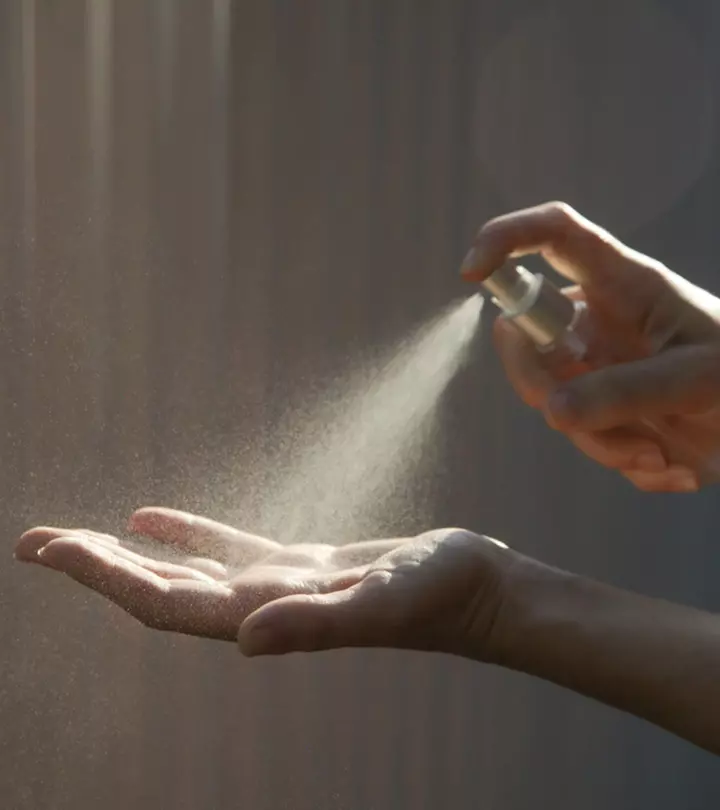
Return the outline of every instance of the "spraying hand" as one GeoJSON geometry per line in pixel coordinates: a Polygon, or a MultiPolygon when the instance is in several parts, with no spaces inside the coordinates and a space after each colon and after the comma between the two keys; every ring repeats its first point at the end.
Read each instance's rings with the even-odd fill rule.
{"type": "Polygon", "coordinates": [[[580,450],[599,463],[618,470],[641,489],[651,491],[695,491],[706,481],[720,478],[720,300],[686,281],[654,260],[631,249],[563,203],[551,203],[494,219],[481,228],[460,272],[468,281],[484,281],[510,258],[539,252],[557,271],[577,285],[564,290],[569,298],[585,301],[593,332],[589,345],[596,362],[558,365],[557,358],[539,352],[527,337],[506,320],[497,319],[495,333],[498,350],[514,388],[527,404],[542,411],[550,425],[566,434],[580,450]],[[673,448],[693,451],[679,453],[680,459],[673,457],[673,448]],[[647,425],[661,425],[661,431],[643,429],[647,425]]]}

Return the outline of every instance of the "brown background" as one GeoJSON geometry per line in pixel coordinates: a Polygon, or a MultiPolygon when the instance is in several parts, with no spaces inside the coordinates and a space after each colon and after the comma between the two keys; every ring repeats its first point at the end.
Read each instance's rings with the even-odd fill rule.
{"type": "MultiPolygon", "coordinates": [[[[394,810],[398,808],[705,808],[720,799],[720,769],[711,757],[634,719],[528,678],[440,657],[353,651],[248,663],[229,645],[155,635],[64,579],[11,561],[13,539],[27,525],[65,521],[117,531],[133,506],[157,501],[241,522],[232,489],[213,487],[234,444],[273,426],[289,391],[340,371],[361,347],[383,346],[464,292],[454,273],[477,224],[512,207],[561,196],[709,288],[719,292],[715,118],[720,14],[712,1],[685,3],[369,1],[245,2],[174,0],[0,0],[0,270],[1,278],[0,483],[5,562],[0,567],[0,804],[8,810],[199,808],[394,810]]],[[[462,525],[498,536],[548,561],[646,592],[719,609],[718,493],[683,498],[642,496],[582,459],[515,401],[485,340],[452,388],[443,411],[446,437],[432,484],[435,525],[462,525]]]]}

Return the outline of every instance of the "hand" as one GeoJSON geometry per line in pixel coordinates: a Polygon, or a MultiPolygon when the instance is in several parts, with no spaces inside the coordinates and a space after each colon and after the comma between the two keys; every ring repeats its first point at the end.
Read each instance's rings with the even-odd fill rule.
{"type": "Polygon", "coordinates": [[[579,286],[566,289],[568,296],[585,300],[601,339],[640,348],[635,361],[611,365],[561,381],[530,342],[507,321],[497,319],[495,333],[497,347],[512,385],[527,404],[542,411],[550,425],[566,434],[580,450],[599,463],[618,470],[641,489],[651,491],[693,491],[699,488],[703,475],[720,480],[720,300],[693,285],[650,258],[631,249],[563,203],[551,203],[493,219],[480,230],[460,272],[470,281],[484,280],[508,258],[539,252],[556,270],[579,286]],[[638,428],[644,420],[662,424],[667,446],[638,428]],[[682,465],[673,464],[667,451],[673,447],[692,451],[682,465]]]}
{"type": "Polygon", "coordinates": [[[148,627],[221,640],[238,640],[246,655],[271,654],[348,647],[390,647],[440,651],[480,658],[491,654],[491,630],[504,593],[506,577],[517,557],[499,542],[456,529],[432,531],[411,539],[376,540],[338,547],[316,544],[284,546],[201,517],[166,509],[147,508],[133,514],[129,529],[192,556],[180,562],[158,561],[124,548],[116,538],[88,530],[36,528],[24,534],[17,545],[16,558],[58,570],[109,599],[148,627]]]}

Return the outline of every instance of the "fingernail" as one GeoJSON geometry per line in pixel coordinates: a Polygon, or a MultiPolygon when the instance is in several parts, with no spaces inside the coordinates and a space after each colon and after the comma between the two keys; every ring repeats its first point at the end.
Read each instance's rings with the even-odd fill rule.
{"type": "Polygon", "coordinates": [[[667,468],[667,463],[663,455],[658,449],[644,451],[635,458],[635,466],[637,470],[650,473],[655,473],[664,472],[667,468]]]}
{"type": "Polygon", "coordinates": [[[51,568],[55,568],[55,567],[51,559],[46,552],[46,548],[41,548],[37,553],[37,557],[42,563],[44,565],[51,568]]]}
{"type": "Polygon", "coordinates": [[[465,257],[460,268],[460,274],[464,276],[470,275],[475,268],[477,263],[478,254],[476,248],[472,247],[465,257]]]}
{"type": "Polygon", "coordinates": [[[554,425],[566,424],[573,421],[574,415],[577,405],[577,400],[573,393],[567,390],[557,390],[549,398],[547,404],[547,409],[550,420],[554,425]]]}

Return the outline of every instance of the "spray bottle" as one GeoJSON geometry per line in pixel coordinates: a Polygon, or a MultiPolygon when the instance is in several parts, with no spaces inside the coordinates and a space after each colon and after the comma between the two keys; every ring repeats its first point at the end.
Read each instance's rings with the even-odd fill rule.
{"type": "MultiPolygon", "coordinates": [[[[505,318],[513,322],[534,344],[545,357],[558,379],[567,379],[585,371],[616,363],[640,359],[636,356],[629,356],[628,345],[596,333],[591,314],[584,302],[572,300],[542,274],[535,274],[509,260],[481,283],[505,318]]],[[[720,481],[720,462],[716,456],[708,458],[708,448],[705,442],[699,442],[679,435],[660,420],[644,420],[633,428],[640,434],[660,445],[669,463],[682,465],[698,471],[700,485],[720,481]]]]}

